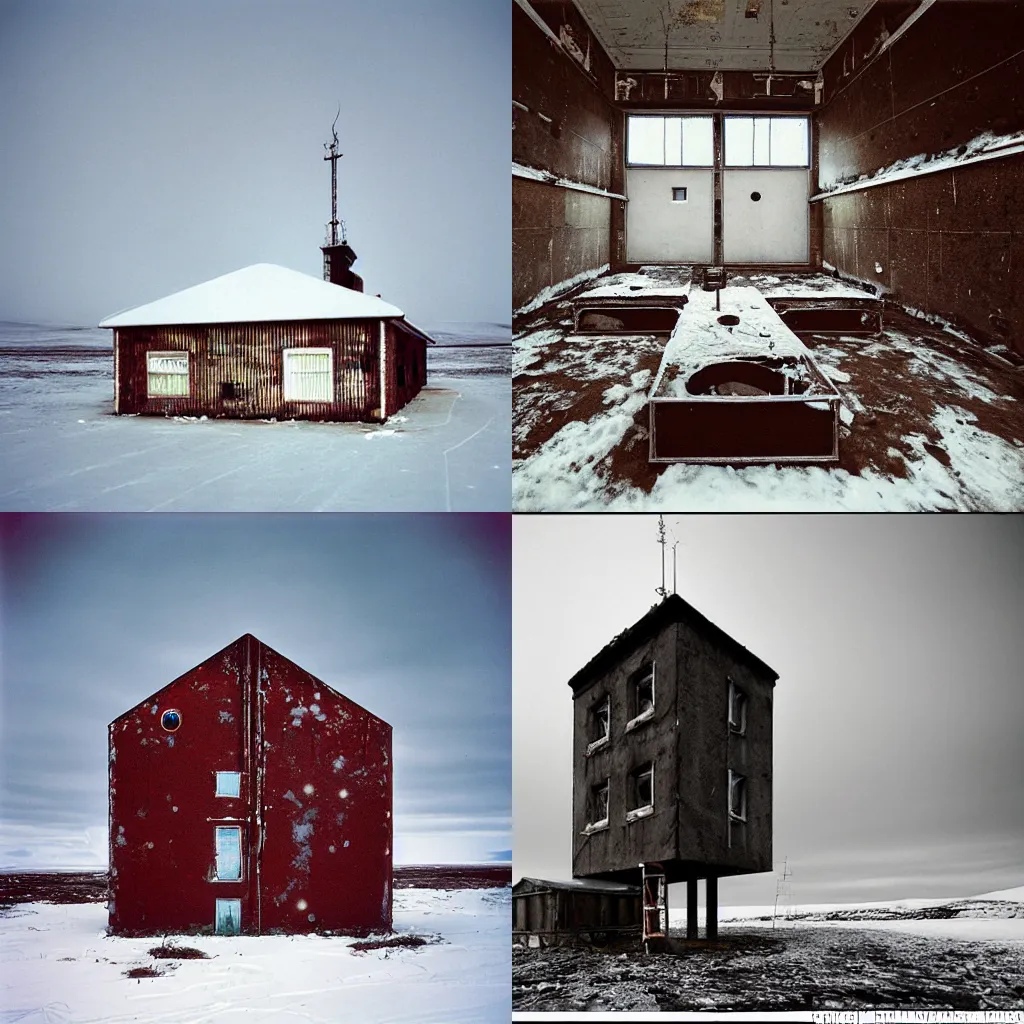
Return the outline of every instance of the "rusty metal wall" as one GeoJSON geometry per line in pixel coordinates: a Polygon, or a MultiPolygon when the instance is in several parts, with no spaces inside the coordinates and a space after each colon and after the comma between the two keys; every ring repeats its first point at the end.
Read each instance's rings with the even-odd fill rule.
{"type": "Polygon", "coordinates": [[[110,927],[115,934],[150,934],[212,930],[216,898],[240,899],[243,932],[364,931],[391,927],[391,727],[247,634],[114,720],[109,727],[110,811],[110,927]],[[214,829],[218,824],[242,827],[242,880],[215,881],[214,829]],[[240,798],[215,797],[215,772],[241,772],[240,798]],[[160,726],[164,709],[179,710],[181,726],[171,734],[160,726]]]}
{"type": "Polygon", "coordinates": [[[342,420],[380,420],[379,326],[378,320],[335,320],[241,324],[119,328],[116,332],[118,378],[115,382],[119,413],[250,418],[342,420]],[[283,349],[294,347],[331,347],[333,354],[334,402],[317,403],[285,401],[283,385],[283,349]],[[147,351],[189,351],[190,395],[178,398],[147,397],[147,351]],[[223,383],[236,383],[238,397],[223,397],[223,383]]]}
{"type": "MultiPolygon", "coordinates": [[[[535,3],[536,10],[564,45],[558,46],[513,3],[513,161],[573,181],[618,194],[624,189],[623,116],[613,104],[614,70],[608,57],[572,3],[559,0],[535,3]],[[582,55],[588,69],[575,54],[582,55]]],[[[513,177],[513,308],[521,307],[544,288],[622,258],[622,210],[618,209],[618,249],[612,243],[613,206],[623,206],[607,197],[513,177]]]]}
{"type": "Polygon", "coordinates": [[[386,409],[389,416],[410,402],[426,384],[426,341],[403,329],[397,321],[386,324],[386,343],[387,347],[386,364],[386,409]],[[403,384],[399,382],[399,368],[401,368],[403,384]]]}
{"type": "MultiPolygon", "coordinates": [[[[827,106],[816,116],[819,133],[819,188],[852,181],[903,158],[954,149],[986,131],[1001,134],[1024,130],[1024,4],[979,2],[935,4],[879,57],[881,34],[867,19],[825,66],[827,106]]],[[[1014,282],[1024,261],[1024,159],[1019,155],[846,193],[822,201],[823,257],[841,271],[888,287],[898,302],[944,316],[986,341],[1002,341],[1024,351],[1024,295],[1014,282]]]]}

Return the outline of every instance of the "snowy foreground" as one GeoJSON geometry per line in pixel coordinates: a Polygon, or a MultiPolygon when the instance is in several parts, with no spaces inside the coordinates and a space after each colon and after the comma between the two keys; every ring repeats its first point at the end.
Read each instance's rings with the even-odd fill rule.
{"type": "Polygon", "coordinates": [[[215,420],[112,415],[112,359],[109,331],[48,328],[0,323],[0,510],[35,511],[508,511],[511,506],[511,415],[510,348],[496,343],[500,328],[483,329],[479,344],[458,325],[447,325],[449,346],[428,350],[428,388],[384,424],[215,420]]]}
{"type": "MultiPolygon", "coordinates": [[[[518,1011],[565,1010],[672,1010],[759,1011],[857,1009],[893,1009],[1024,1010],[1024,887],[961,900],[923,899],[876,903],[803,906],[771,924],[772,907],[722,907],[718,943],[699,942],[681,952],[645,955],[633,945],[604,949],[562,947],[543,950],[515,949],[513,961],[513,1008],[518,1011]]],[[[672,932],[683,930],[685,915],[672,914],[672,932]]]]}
{"type": "Polygon", "coordinates": [[[394,930],[400,934],[413,934],[429,940],[426,945],[354,951],[351,938],[306,936],[254,937],[188,936],[176,941],[207,953],[210,959],[156,960],[147,953],[160,940],[106,937],[106,910],[104,904],[21,904],[4,911],[0,921],[0,1021],[22,1024],[118,1024],[129,1021],[200,1024],[239,1020],[269,1022],[437,1022],[488,1024],[509,1020],[510,900],[509,889],[460,890],[395,889],[394,930]],[[131,979],[125,973],[141,966],[163,971],[162,976],[131,979]]]}

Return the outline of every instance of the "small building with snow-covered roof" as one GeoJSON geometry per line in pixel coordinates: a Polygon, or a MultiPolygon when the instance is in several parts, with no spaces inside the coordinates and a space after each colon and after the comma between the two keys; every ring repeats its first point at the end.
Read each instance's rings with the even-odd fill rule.
{"type": "Polygon", "coordinates": [[[431,340],[405,319],[403,311],[377,297],[276,265],[261,262],[103,319],[99,325],[114,331],[115,413],[254,418],[383,421],[411,400],[426,383],[426,346],[431,340]]]}

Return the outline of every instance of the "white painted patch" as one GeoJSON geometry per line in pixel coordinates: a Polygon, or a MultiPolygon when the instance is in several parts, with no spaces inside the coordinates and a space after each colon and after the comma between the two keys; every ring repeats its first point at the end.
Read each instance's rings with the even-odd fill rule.
{"type": "Polygon", "coordinates": [[[341,789],[339,792],[339,796],[341,799],[345,799],[348,797],[348,793],[347,789],[341,789]]]}
{"type": "Polygon", "coordinates": [[[296,905],[298,910],[302,911],[307,909],[308,905],[304,899],[299,899],[296,905]]]}
{"type": "Polygon", "coordinates": [[[147,842],[146,846],[149,850],[154,848],[154,844],[152,841],[148,841],[150,842],[147,842]]]}
{"type": "Polygon", "coordinates": [[[315,922],[315,914],[311,913],[308,916],[308,921],[312,923],[313,922],[315,922]]]}
{"type": "Polygon", "coordinates": [[[343,846],[347,848],[350,844],[350,842],[349,840],[345,840],[343,846]]]}
{"type": "Polygon", "coordinates": [[[330,845],[328,848],[330,853],[335,853],[336,849],[334,845],[330,845]]]}
{"type": "Polygon", "coordinates": [[[314,695],[314,700],[320,701],[320,696],[321,696],[319,692],[315,692],[314,695]]]}
{"type": "Polygon", "coordinates": [[[176,806],[172,806],[172,812],[177,813],[178,809],[179,808],[175,805],[176,806]]]}
{"type": "Polygon", "coordinates": [[[312,703],[309,710],[315,715],[320,714],[320,706],[316,703],[312,703]]]}
{"type": "Polygon", "coordinates": [[[344,768],[345,760],[344,756],[340,756],[332,762],[332,766],[333,770],[337,772],[344,768]]]}
{"type": "Polygon", "coordinates": [[[314,792],[314,786],[308,783],[303,786],[303,792],[307,795],[312,795],[314,792]]]}

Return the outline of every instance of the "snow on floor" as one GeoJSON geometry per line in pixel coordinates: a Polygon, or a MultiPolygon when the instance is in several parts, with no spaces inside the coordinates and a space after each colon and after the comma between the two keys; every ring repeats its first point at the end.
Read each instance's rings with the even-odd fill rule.
{"type": "Polygon", "coordinates": [[[188,936],[176,941],[205,951],[211,959],[158,961],[147,954],[159,939],[107,937],[104,904],[22,904],[0,916],[0,1020],[20,1024],[112,1024],[142,1020],[164,1024],[210,1024],[231,1021],[333,1023],[340,1021],[432,1024],[490,1024],[510,1019],[511,919],[509,890],[447,890],[395,889],[394,931],[439,939],[421,947],[352,951],[349,938],[309,936],[222,937],[188,936]],[[167,971],[161,978],[128,979],[123,972],[144,965],[167,971]]]}
{"type": "MultiPolygon", "coordinates": [[[[515,341],[515,362],[512,501],[515,512],[602,511],[935,511],[1024,511],[1024,421],[1012,372],[989,367],[977,350],[942,331],[895,312],[887,312],[883,338],[815,337],[805,341],[815,360],[840,391],[844,405],[839,467],[667,465],[653,470],[648,463],[648,417],[636,393],[643,373],[657,374],[663,345],[652,337],[637,338],[628,346],[613,337],[571,335],[565,318],[570,304],[563,300],[550,314],[529,321],[515,341]]],[[[824,275],[753,275],[729,279],[738,285],[749,283],[775,296],[805,291],[828,298],[847,287],[824,275]]],[[[659,275],[627,274],[603,278],[582,296],[635,294],[633,284],[654,288],[686,276],[688,268],[660,268],[659,275]]]]}
{"type": "Polygon", "coordinates": [[[0,324],[0,510],[90,511],[506,511],[510,508],[511,386],[508,347],[437,347],[428,351],[428,387],[385,425],[118,417],[112,415],[112,363],[108,332],[48,329],[0,324]]]}

